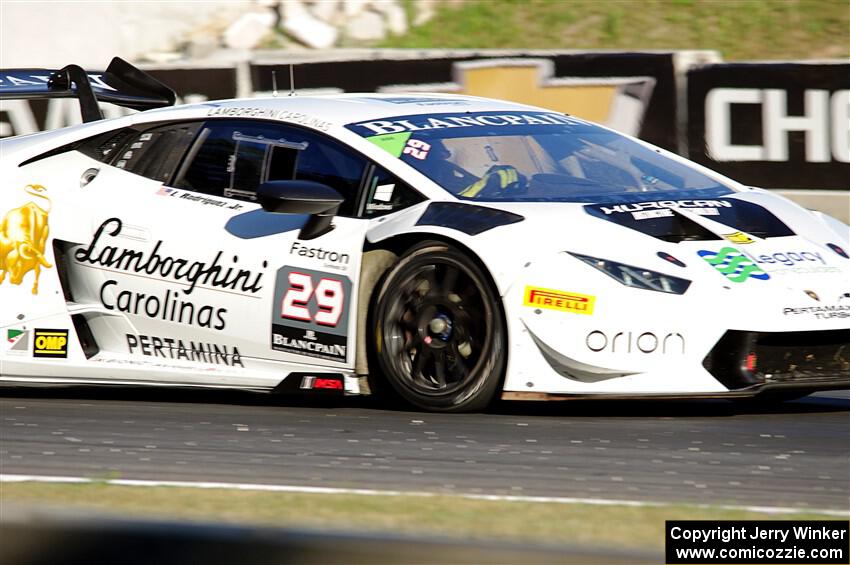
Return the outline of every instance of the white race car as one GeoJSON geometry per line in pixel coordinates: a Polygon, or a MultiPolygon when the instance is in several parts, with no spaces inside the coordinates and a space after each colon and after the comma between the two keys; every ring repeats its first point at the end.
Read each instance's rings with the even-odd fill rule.
{"type": "Polygon", "coordinates": [[[379,390],[427,411],[481,410],[495,399],[548,399],[577,397],[700,397],[801,396],[816,390],[850,388],[850,227],[828,216],[807,210],[768,191],[744,186],[667,151],[583,120],[535,107],[465,96],[356,94],[231,100],[148,110],[117,119],[100,119],[98,99],[139,109],[173,104],[173,92],[117,58],[106,72],[88,75],[75,65],[58,71],[18,70],[0,73],[0,97],[78,97],[86,124],[0,142],[0,382],[81,383],[222,387],[272,391],[363,394],[379,390]]]}

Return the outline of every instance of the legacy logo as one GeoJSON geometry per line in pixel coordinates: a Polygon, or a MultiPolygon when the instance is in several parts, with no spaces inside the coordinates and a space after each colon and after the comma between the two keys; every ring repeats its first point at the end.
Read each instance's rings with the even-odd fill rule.
{"type": "Polygon", "coordinates": [[[725,247],[718,251],[699,250],[698,255],[711,265],[732,282],[739,283],[743,282],[752,277],[761,280],[767,280],[771,277],[757,266],[749,257],[732,247],[725,247]]]}
{"type": "Polygon", "coordinates": [[[33,357],[59,358],[67,358],[68,331],[63,329],[35,329],[34,334],[34,340],[33,357]]]}
{"type": "Polygon", "coordinates": [[[527,306],[579,314],[592,315],[595,303],[596,296],[575,293],[569,293],[562,291],[551,289],[528,286],[526,286],[523,305],[527,306]]]}

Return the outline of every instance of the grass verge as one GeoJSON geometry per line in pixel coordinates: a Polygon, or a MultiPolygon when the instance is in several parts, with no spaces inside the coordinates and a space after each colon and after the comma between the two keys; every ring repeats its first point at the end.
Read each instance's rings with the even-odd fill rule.
{"type": "Polygon", "coordinates": [[[717,49],[727,60],[844,58],[850,56],[850,5],[843,0],[607,0],[446,0],[441,3],[434,18],[404,35],[387,39],[381,47],[429,48],[604,49],[717,49]]]}
{"type": "Polygon", "coordinates": [[[755,512],[707,508],[684,505],[657,507],[603,506],[583,504],[538,503],[471,500],[448,496],[404,496],[272,493],[268,492],[170,487],[138,487],[101,484],[0,483],[0,510],[6,505],[48,505],[100,511],[134,517],[198,520],[239,524],[318,529],[328,529],[500,541],[618,547],[624,549],[663,550],[665,520],[688,519],[723,520],[762,519],[824,519],[822,515],[801,514],[779,516],[755,512]]]}

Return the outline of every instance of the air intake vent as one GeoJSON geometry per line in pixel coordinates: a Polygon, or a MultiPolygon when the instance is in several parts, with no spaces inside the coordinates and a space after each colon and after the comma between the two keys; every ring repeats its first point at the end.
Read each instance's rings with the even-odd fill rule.
{"type": "Polygon", "coordinates": [[[829,330],[825,331],[790,332],[755,332],[727,331],[704,360],[703,365],[715,378],[728,388],[733,390],[759,384],[784,384],[817,385],[850,382],[850,330],[829,330]]]}

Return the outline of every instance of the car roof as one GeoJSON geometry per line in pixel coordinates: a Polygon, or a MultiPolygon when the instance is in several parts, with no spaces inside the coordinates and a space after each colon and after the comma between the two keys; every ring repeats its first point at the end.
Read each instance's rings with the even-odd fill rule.
{"type": "Polygon", "coordinates": [[[477,97],[447,94],[398,93],[388,94],[362,93],[336,94],[302,96],[298,95],[261,98],[245,98],[226,100],[214,100],[194,105],[180,106],[147,111],[143,115],[165,119],[173,118],[172,114],[189,112],[193,114],[209,116],[281,119],[285,121],[295,121],[293,113],[302,113],[305,125],[316,125],[319,121],[329,126],[343,126],[350,123],[404,115],[502,111],[550,111],[510,102],[477,97]]]}

